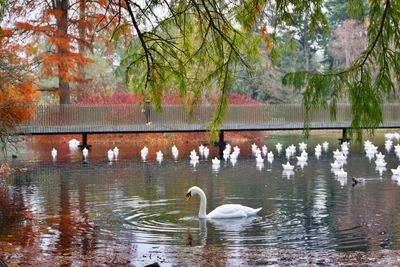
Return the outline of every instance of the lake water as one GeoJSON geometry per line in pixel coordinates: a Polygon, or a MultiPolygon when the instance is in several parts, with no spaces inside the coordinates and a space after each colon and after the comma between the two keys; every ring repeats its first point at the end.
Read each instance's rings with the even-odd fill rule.
{"type": "MultiPolygon", "coordinates": [[[[84,163],[80,151],[70,151],[67,144],[57,144],[58,156],[54,162],[49,154],[53,144],[38,146],[27,143],[21,151],[18,158],[9,163],[20,170],[0,178],[0,240],[24,246],[38,246],[43,253],[50,255],[89,254],[109,250],[112,246],[128,248],[132,263],[139,262],[150,251],[165,258],[184,247],[222,246],[229,251],[255,246],[267,248],[315,250],[324,251],[369,251],[385,249],[396,250],[400,248],[400,186],[392,178],[391,168],[397,168],[399,161],[393,150],[386,152],[383,145],[383,136],[378,136],[371,139],[386,156],[386,171],[378,174],[373,160],[369,160],[360,146],[352,145],[345,167],[349,177],[340,183],[331,170],[333,159],[332,151],[339,147],[337,137],[315,136],[305,141],[308,145],[308,159],[306,167],[296,166],[292,175],[283,173],[281,164],[286,163],[285,151],[278,155],[274,146],[279,141],[286,147],[291,144],[297,145],[304,139],[297,135],[271,135],[266,138],[265,143],[275,154],[274,162],[270,163],[266,160],[263,166],[256,166],[256,162],[250,151],[250,144],[240,144],[241,152],[235,165],[222,161],[219,169],[212,168],[211,158],[218,154],[213,146],[209,160],[201,160],[195,167],[189,163],[189,151],[198,147],[177,148],[182,151],[176,161],[171,158],[170,146],[150,147],[150,158],[144,163],[139,156],[140,147],[120,146],[120,159],[108,164],[106,153],[110,146],[95,144],[89,155],[89,161],[84,163]],[[193,185],[201,187],[207,195],[209,211],[222,204],[235,203],[262,209],[257,216],[243,219],[221,220],[201,220],[197,218],[199,202],[197,195],[190,201],[185,201],[186,190],[193,185]],[[330,143],[329,149],[317,159],[314,154],[315,145],[326,140],[330,143]],[[166,155],[161,163],[155,161],[153,153],[160,148],[166,155]],[[352,185],[351,177],[366,178],[365,184],[352,185]]],[[[290,162],[296,165],[296,158],[291,158],[290,162]]]]}

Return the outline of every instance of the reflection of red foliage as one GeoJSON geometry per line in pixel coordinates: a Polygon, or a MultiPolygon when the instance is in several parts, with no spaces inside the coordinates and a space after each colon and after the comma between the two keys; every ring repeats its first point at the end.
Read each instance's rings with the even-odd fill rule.
{"type": "MultiPolygon", "coordinates": [[[[261,104],[258,101],[247,96],[233,93],[230,93],[229,96],[229,103],[232,104],[261,104]]],[[[216,104],[218,100],[218,96],[217,95],[213,95],[211,102],[212,104],[216,104]]]]}
{"type": "MultiPolygon", "coordinates": [[[[138,104],[142,100],[141,96],[134,94],[121,90],[116,90],[112,95],[98,94],[87,96],[81,97],[77,102],[77,104],[138,104]]],[[[246,96],[233,93],[229,94],[229,104],[261,104],[257,100],[250,98],[246,96]]],[[[162,104],[167,105],[181,104],[182,102],[177,93],[169,93],[163,97],[162,104]]],[[[216,104],[218,99],[218,95],[213,95],[208,102],[212,104],[216,104]]]]}

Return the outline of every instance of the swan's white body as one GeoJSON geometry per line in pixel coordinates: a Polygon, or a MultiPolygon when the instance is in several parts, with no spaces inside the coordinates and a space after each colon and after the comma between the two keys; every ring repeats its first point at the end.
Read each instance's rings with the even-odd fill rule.
{"type": "Polygon", "coordinates": [[[329,143],[327,141],[323,141],[325,142],[322,144],[322,146],[325,152],[329,149],[329,143]]]}
{"type": "Polygon", "coordinates": [[[385,167],[387,163],[383,160],[378,160],[378,158],[375,162],[376,166],[379,167],[385,167]]]}
{"type": "Polygon", "coordinates": [[[54,147],[51,152],[52,157],[55,158],[57,157],[57,151],[54,147]]]}
{"type": "Polygon", "coordinates": [[[338,169],[342,167],[344,165],[342,164],[336,160],[335,159],[334,163],[331,163],[331,168],[334,169],[338,169]]]}
{"type": "Polygon", "coordinates": [[[193,160],[198,161],[199,160],[199,156],[198,155],[190,154],[189,158],[190,156],[190,160],[193,160]]]}
{"type": "Polygon", "coordinates": [[[210,148],[206,147],[204,149],[204,155],[203,155],[205,159],[207,159],[209,155],[209,149],[210,148]]]}
{"type": "Polygon", "coordinates": [[[112,162],[114,158],[114,154],[113,150],[109,149],[107,153],[108,160],[111,162],[111,160],[112,162]]]}
{"type": "Polygon", "coordinates": [[[88,157],[88,153],[89,153],[88,149],[85,147],[84,149],[83,147],[82,153],[84,158],[86,159],[88,157]]]}
{"type": "Polygon", "coordinates": [[[259,163],[257,164],[262,163],[264,162],[264,160],[261,156],[257,156],[259,157],[256,157],[256,163],[259,163]]]}
{"type": "Polygon", "coordinates": [[[283,144],[277,143],[275,147],[276,147],[277,152],[279,155],[282,150],[282,145],[283,144]]]}
{"type": "Polygon", "coordinates": [[[199,147],[199,153],[202,157],[204,154],[204,148],[205,148],[202,143],[199,147]]]}
{"type": "Polygon", "coordinates": [[[144,161],[147,156],[148,154],[148,149],[145,145],[141,151],[141,156],[144,161]]]}
{"type": "Polygon", "coordinates": [[[75,139],[71,139],[68,143],[70,147],[78,147],[78,146],[80,142],[79,141],[75,139]]]}
{"type": "Polygon", "coordinates": [[[198,213],[199,218],[218,219],[238,218],[252,216],[256,215],[262,208],[255,209],[245,206],[238,204],[228,204],[222,205],[216,208],[208,214],[206,213],[207,199],[205,194],[203,190],[196,186],[192,186],[194,187],[189,188],[186,196],[190,199],[192,195],[198,194],[200,197],[200,202],[199,215],[198,213]]]}
{"type": "Polygon", "coordinates": [[[400,176],[400,165],[395,169],[391,169],[393,175],[398,176],[400,176]]]}
{"type": "Polygon", "coordinates": [[[296,157],[299,163],[300,162],[307,162],[308,158],[307,157],[299,156],[301,157],[296,157]]]}
{"type": "Polygon", "coordinates": [[[115,159],[117,159],[119,154],[119,149],[116,147],[114,147],[113,152],[115,159]]]}
{"type": "Polygon", "coordinates": [[[219,159],[215,157],[216,158],[212,159],[212,164],[215,165],[220,165],[220,160],[219,159]]]}
{"type": "Polygon", "coordinates": [[[157,151],[156,153],[156,157],[159,158],[163,158],[163,153],[161,151],[157,151]]]}
{"type": "Polygon", "coordinates": [[[294,169],[294,165],[291,165],[289,162],[289,160],[286,164],[282,164],[283,169],[286,170],[293,170],[294,169]]]}
{"type": "Polygon", "coordinates": [[[347,178],[347,172],[343,170],[345,169],[342,168],[340,169],[336,172],[337,177],[340,178],[347,178]]]}
{"type": "Polygon", "coordinates": [[[299,143],[299,150],[301,151],[305,151],[307,148],[307,144],[303,142],[299,143]]]}

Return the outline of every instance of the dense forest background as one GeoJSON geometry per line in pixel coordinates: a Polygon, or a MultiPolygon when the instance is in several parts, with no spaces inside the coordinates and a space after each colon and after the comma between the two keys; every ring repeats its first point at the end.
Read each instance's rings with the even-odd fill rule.
{"type": "MultiPolygon", "coordinates": [[[[51,1],[29,1],[26,5],[20,1],[10,1],[3,18],[3,24],[14,30],[12,37],[20,41],[9,42],[28,58],[30,75],[40,94],[39,104],[73,103],[96,104],[139,103],[142,97],[132,92],[124,81],[124,75],[120,65],[133,33],[130,29],[122,27],[116,34],[113,23],[106,23],[100,8],[82,0],[73,5],[66,7],[66,18],[61,14],[55,14],[56,6],[52,6],[51,1]],[[52,15],[57,18],[56,24],[49,24],[52,15]],[[66,70],[56,71],[56,66],[60,66],[66,70]],[[65,33],[60,35],[60,31],[65,33]]],[[[331,68],[344,68],[349,66],[367,45],[367,26],[348,10],[348,3],[344,0],[325,0],[324,8],[329,24],[329,31],[309,37],[307,26],[309,18],[307,13],[295,18],[300,28],[286,27],[277,27],[276,36],[279,40],[279,44],[271,55],[269,38],[274,17],[273,11],[266,9],[263,16],[258,18],[253,30],[263,39],[259,42],[261,56],[252,60],[252,72],[248,72],[243,66],[236,69],[234,80],[230,86],[230,103],[300,103],[302,99],[302,91],[291,86],[282,86],[282,78],[285,73],[301,70],[322,71],[331,68]]],[[[163,98],[164,104],[175,104],[181,101],[175,88],[169,85],[163,98]]],[[[201,101],[205,103],[215,103],[218,89],[211,88],[202,92],[201,101]]],[[[97,1],[104,7],[107,1],[97,1]]],[[[368,16],[367,3],[365,3],[365,11],[368,16]]],[[[66,1],[55,1],[61,4],[66,1]]]]}

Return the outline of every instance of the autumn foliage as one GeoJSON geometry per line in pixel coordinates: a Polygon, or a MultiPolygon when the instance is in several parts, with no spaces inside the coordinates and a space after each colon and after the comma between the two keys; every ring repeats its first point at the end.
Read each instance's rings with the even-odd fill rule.
{"type": "Polygon", "coordinates": [[[0,92],[0,120],[4,127],[8,128],[12,128],[16,125],[25,121],[29,119],[30,115],[33,114],[35,101],[37,97],[37,92],[33,83],[29,80],[18,83],[14,85],[9,83],[3,84],[2,89],[0,92]]]}
{"type": "Polygon", "coordinates": [[[110,40],[111,32],[116,32],[116,21],[112,20],[114,13],[112,8],[115,4],[110,5],[110,1],[106,0],[93,1],[81,0],[57,0],[53,1],[47,0],[29,1],[13,0],[10,6],[10,26],[18,35],[19,42],[23,43],[20,50],[27,57],[39,64],[40,79],[47,79],[56,78],[58,85],[53,88],[43,88],[56,93],[60,96],[60,104],[68,104],[71,100],[71,93],[90,79],[85,78],[85,66],[92,62],[89,56],[93,51],[95,42],[105,43],[110,40]]]}
{"type": "MultiPolygon", "coordinates": [[[[142,97],[137,94],[132,94],[124,90],[118,90],[111,94],[94,94],[88,95],[81,97],[79,101],[75,102],[79,104],[130,104],[134,105],[142,102],[142,97]]],[[[229,104],[257,104],[261,103],[256,100],[240,94],[230,93],[228,98],[229,104]]],[[[163,105],[169,105],[182,104],[182,100],[177,92],[170,92],[163,97],[162,102],[163,105]]],[[[217,104],[218,96],[219,95],[215,94],[201,102],[205,103],[212,104],[217,104]]]]}
{"type": "Polygon", "coordinates": [[[0,108],[0,135],[7,134],[9,130],[15,128],[16,125],[28,120],[34,109],[37,98],[37,91],[31,77],[27,75],[25,71],[26,67],[26,62],[16,56],[12,52],[19,46],[9,42],[9,39],[14,32],[0,28],[0,108]]]}

